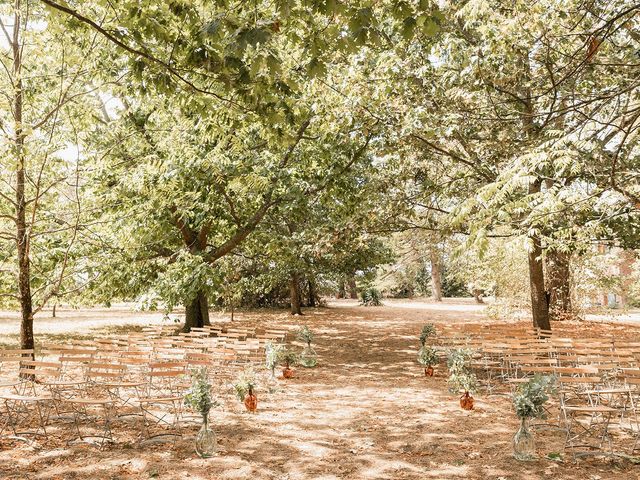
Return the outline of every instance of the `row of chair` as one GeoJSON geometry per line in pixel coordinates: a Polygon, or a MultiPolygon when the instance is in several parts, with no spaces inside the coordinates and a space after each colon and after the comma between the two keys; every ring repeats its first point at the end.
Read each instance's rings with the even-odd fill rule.
{"type": "Polygon", "coordinates": [[[56,417],[72,417],[78,439],[96,439],[101,446],[113,440],[111,426],[112,420],[134,416],[140,417],[141,439],[146,440],[167,435],[180,436],[184,394],[190,385],[189,369],[205,366],[217,391],[222,391],[235,375],[249,363],[257,364],[264,360],[265,348],[268,342],[283,342],[286,337],[286,331],[254,333],[256,332],[212,331],[198,332],[194,335],[151,335],[132,333],[127,335],[99,338],[93,341],[49,347],[36,352],[32,350],[0,350],[0,400],[4,405],[0,422],[0,434],[7,432],[19,438],[47,436],[47,428],[53,412],[56,417]],[[35,427],[28,431],[22,429],[28,426],[35,427]]]}
{"type": "Polygon", "coordinates": [[[473,352],[472,367],[489,394],[513,392],[523,383],[527,382],[536,375],[550,375],[556,378],[555,394],[548,408],[554,411],[543,425],[561,429],[565,434],[565,448],[575,456],[590,454],[634,454],[640,447],[640,342],[621,340],[614,337],[574,338],[562,331],[558,334],[515,325],[490,326],[475,324],[441,326],[433,342],[443,354],[453,348],[467,348],[473,352]]]}

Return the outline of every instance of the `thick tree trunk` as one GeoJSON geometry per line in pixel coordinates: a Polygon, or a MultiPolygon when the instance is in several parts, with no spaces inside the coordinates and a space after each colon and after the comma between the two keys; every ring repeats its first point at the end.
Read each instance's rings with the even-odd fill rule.
{"type": "Polygon", "coordinates": [[[316,307],[316,291],[314,282],[312,280],[308,280],[308,306],[311,307],[316,307]]]}
{"type": "Polygon", "coordinates": [[[302,315],[301,306],[301,295],[299,283],[299,278],[297,274],[292,273],[289,280],[290,292],[291,314],[294,315],[302,315]]]}
{"type": "Polygon", "coordinates": [[[357,299],[358,297],[357,287],[356,285],[355,274],[353,274],[348,277],[347,282],[348,289],[350,298],[353,299],[357,299]]]}
{"type": "Polygon", "coordinates": [[[206,294],[202,291],[200,291],[195,298],[188,303],[185,307],[186,313],[185,324],[183,328],[183,332],[188,332],[194,327],[202,327],[206,325],[210,325],[208,306],[208,300],[206,294]]]}
{"type": "Polygon", "coordinates": [[[572,314],[571,293],[570,266],[570,254],[566,252],[552,251],[548,251],[545,258],[546,274],[546,288],[549,298],[549,314],[551,320],[561,320],[569,318],[572,314]]]}
{"type": "Polygon", "coordinates": [[[338,288],[337,298],[342,299],[346,297],[346,289],[344,280],[340,280],[338,288]]]}
{"type": "MultiPolygon", "coordinates": [[[[533,327],[545,330],[551,330],[549,313],[549,302],[548,295],[545,289],[545,280],[542,256],[542,248],[540,236],[534,233],[531,237],[532,247],[528,254],[528,265],[530,284],[533,327]]],[[[541,180],[538,179],[529,185],[529,195],[541,192],[541,180]]]]}
{"type": "Polygon", "coordinates": [[[548,297],[545,287],[543,264],[541,259],[542,253],[540,238],[537,235],[532,237],[533,243],[533,248],[528,254],[528,265],[530,282],[532,315],[533,323],[534,328],[539,328],[545,330],[550,330],[549,308],[548,297]]]}
{"type": "Polygon", "coordinates": [[[440,259],[437,250],[431,248],[430,252],[431,274],[432,294],[433,300],[437,302],[442,302],[442,293],[441,270],[440,259]]]}

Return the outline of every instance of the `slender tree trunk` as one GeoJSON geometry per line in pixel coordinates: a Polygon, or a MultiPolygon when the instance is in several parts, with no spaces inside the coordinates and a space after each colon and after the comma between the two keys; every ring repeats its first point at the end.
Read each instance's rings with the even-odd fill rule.
{"type": "Polygon", "coordinates": [[[21,310],[20,344],[22,349],[34,349],[33,324],[33,311],[30,270],[30,234],[26,218],[26,164],[24,148],[25,138],[23,127],[23,88],[21,76],[21,57],[20,32],[21,27],[20,2],[16,0],[15,7],[13,36],[11,45],[13,54],[14,108],[14,122],[15,130],[14,143],[16,158],[16,232],[18,275],[18,287],[21,310]]]}
{"type": "Polygon", "coordinates": [[[208,300],[206,294],[202,291],[200,291],[195,298],[188,303],[185,308],[186,312],[185,324],[183,328],[183,332],[188,332],[194,327],[202,327],[206,325],[210,325],[208,306],[208,300]]]}
{"type": "Polygon", "coordinates": [[[316,307],[316,291],[314,282],[312,280],[308,280],[308,306],[311,307],[316,307]]]}
{"type": "Polygon", "coordinates": [[[298,274],[292,273],[289,280],[290,291],[291,313],[293,315],[302,315],[301,304],[301,295],[299,283],[299,279],[298,274]]]}
{"type": "Polygon", "coordinates": [[[53,307],[52,308],[52,318],[56,318],[56,311],[57,303],[54,303],[53,307]]]}
{"type": "Polygon", "coordinates": [[[434,247],[430,251],[431,274],[432,294],[433,300],[437,302],[442,302],[442,293],[441,270],[440,259],[437,251],[434,247]]]}
{"type": "Polygon", "coordinates": [[[338,288],[337,298],[342,299],[346,297],[346,291],[345,282],[344,280],[340,280],[338,288]]]}
{"type": "Polygon", "coordinates": [[[352,274],[348,277],[347,282],[350,299],[357,299],[358,297],[357,287],[356,285],[355,274],[352,274]]]}
{"type": "Polygon", "coordinates": [[[475,302],[478,304],[483,304],[485,303],[483,299],[482,298],[483,290],[479,289],[473,289],[473,291],[472,293],[474,297],[475,302]]]}
{"type": "Polygon", "coordinates": [[[566,252],[561,252],[553,250],[547,252],[545,259],[546,275],[546,280],[547,284],[546,288],[549,298],[549,312],[551,320],[561,320],[569,318],[572,314],[571,291],[570,266],[570,254],[566,252]]]}

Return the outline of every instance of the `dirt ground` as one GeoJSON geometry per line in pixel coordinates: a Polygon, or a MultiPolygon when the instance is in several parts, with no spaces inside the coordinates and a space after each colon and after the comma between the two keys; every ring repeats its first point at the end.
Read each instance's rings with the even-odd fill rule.
{"type": "MultiPolygon", "coordinates": [[[[190,426],[185,437],[175,444],[139,445],[132,424],[114,424],[115,444],[101,451],[90,445],[67,445],[68,428],[61,425],[41,447],[0,439],[0,479],[280,479],[489,479],[502,480],[565,479],[598,480],[640,478],[640,468],[625,460],[592,459],[575,462],[566,454],[561,462],[545,459],[545,455],[562,451],[563,433],[550,430],[536,432],[539,460],[522,464],[511,457],[511,438],[519,425],[507,396],[477,394],[475,411],[462,411],[456,398],[446,390],[444,367],[439,367],[434,378],[426,378],[415,361],[418,335],[423,323],[486,322],[483,308],[462,300],[449,300],[441,304],[418,301],[388,301],[384,307],[362,307],[353,302],[332,303],[330,308],[308,309],[303,317],[292,317],[282,311],[238,313],[238,324],[283,325],[306,324],[315,331],[320,363],[316,369],[298,369],[295,379],[280,380],[277,393],[258,391],[259,405],[257,414],[247,414],[226,390],[219,393],[225,405],[210,414],[218,437],[218,454],[212,459],[198,459],[193,450],[193,436],[198,427],[190,426]]],[[[35,332],[51,342],[91,335],[88,326],[124,330],[130,325],[161,322],[161,315],[132,313],[121,307],[113,310],[61,311],[58,320],[38,320],[35,332]]],[[[637,340],[640,329],[633,324],[565,323],[559,328],[568,335],[615,333],[637,340]]],[[[15,318],[0,316],[0,342],[14,344],[15,318]]]]}

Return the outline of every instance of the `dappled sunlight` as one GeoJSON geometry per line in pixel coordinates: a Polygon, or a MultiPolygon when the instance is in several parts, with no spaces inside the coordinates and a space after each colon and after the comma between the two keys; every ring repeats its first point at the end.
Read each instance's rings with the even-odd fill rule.
{"type": "MultiPolygon", "coordinates": [[[[474,411],[461,410],[457,397],[447,390],[445,365],[436,365],[435,376],[427,378],[416,361],[417,337],[424,322],[454,322],[470,305],[464,302],[432,311],[430,302],[408,315],[407,309],[390,305],[371,308],[348,306],[308,311],[302,319],[279,311],[237,313],[236,325],[294,326],[304,322],[316,332],[316,348],[320,357],[317,369],[297,368],[295,377],[286,381],[280,378],[275,393],[258,390],[258,412],[250,415],[226,387],[216,393],[225,400],[224,407],[212,410],[211,420],[218,439],[218,455],[209,459],[198,459],[193,450],[193,439],[197,429],[197,417],[185,424],[185,435],[175,443],[139,445],[136,418],[113,423],[115,443],[102,451],[87,445],[66,445],[69,424],[52,424],[49,438],[37,451],[22,442],[1,441],[0,477],[9,478],[19,471],[39,479],[81,478],[242,479],[250,478],[335,479],[526,479],[556,478],[582,480],[594,472],[606,479],[630,479],[631,465],[611,464],[596,460],[557,463],[543,458],[547,453],[562,452],[563,432],[542,430],[536,433],[540,459],[524,465],[512,458],[511,439],[518,426],[509,398],[503,393],[490,395],[478,392],[474,411]]],[[[80,318],[66,317],[66,327],[91,320],[91,312],[84,312],[80,318]]],[[[563,329],[583,328],[577,324],[565,323],[563,329]]],[[[127,325],[126,321],[114,320],[113,325],[127,325]]],[[[604,327],[595,324],[595,332],[604,327]]]]}

